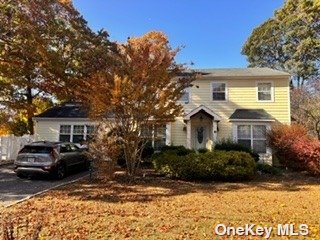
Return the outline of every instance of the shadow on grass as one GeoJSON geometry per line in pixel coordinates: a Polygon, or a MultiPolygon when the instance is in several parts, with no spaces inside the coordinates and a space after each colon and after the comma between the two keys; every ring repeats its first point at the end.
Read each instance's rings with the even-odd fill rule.
{"type": "Polygon", "coordinates": [[[85,201],[99,201],[113,203],[138,202],[143,202],[154,201],[161,198],[167,198],[194,193],[213,194],[221,194],[232,191],[241,191],[252,192],[252,194],[257,194],[261,191],[284,191],[289,192],[306,191],[313,186],[319,186],[320,179],[308,175],[304,173],[286,173],[282,176],[277,176],[257,175],[255,179],[247,182],[238,182],[234,183],[224,182],[190,182],[170,179],[160,176],[149,170],[144,170],[144,177],[138,177],[134,183],[130,183],[125,176],[123,172],[116,174],[114,181],[94,181],[84,180],[75,184],[57,189],[52,191],[61,191],[70,196],[85,201]]]}

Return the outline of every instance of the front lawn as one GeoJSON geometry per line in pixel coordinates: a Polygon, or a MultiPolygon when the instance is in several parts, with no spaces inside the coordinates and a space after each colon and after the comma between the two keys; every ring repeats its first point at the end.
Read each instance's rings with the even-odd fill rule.
{"type": "MultiPolygon", "coordinates": [[[[213,239],[214,226],[219,222],[233,226],[242,226],[249,223],[275,227],[279,224],[292,223],[298,224],[306,223],[312,231],[313,236],[319,235],[320,223],[320,180],[300,174],[287,174],[283,176],[271,177],[260,176],[251,182],[241,183],[196,183],[170,180],[163,178],[148,175],[134,184],[127,183],[120,174],[115,180],[103,183],[84,181],[55,190],[8,209],[2,210],[2,217],[8,214],[18,216],[20,224],[26,223],[34,229],[34,222],[42,222],[43,228],[40,235],[48,239],[174,239],[213,239]]],[[[19,230],[21,235],[26,229],[25,225],[19,230]]]]}

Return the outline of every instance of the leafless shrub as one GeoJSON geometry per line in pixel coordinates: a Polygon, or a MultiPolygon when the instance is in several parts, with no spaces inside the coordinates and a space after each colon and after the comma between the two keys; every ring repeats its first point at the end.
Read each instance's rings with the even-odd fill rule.
{"type": "Polygon", "coordinates": [[[107,124],[100,124],[97,130],[95,137],[89,144],[89,152],[88,152],[90,159],[92,159],[93,166],[95,173],[95,177],[101,179],[99,178],[108,179],[112,179],[114,174],[116,160],[120,153],[120,149],[117,138],[114,136],[113,132],[109,129],[107,124]]]}
{"type": "Polygon", "coordinates": [[[0,239],[7,240],[36,240],[40,239],[40,235],[43,225],[43,219],[41,218],[35,221],[30,219],[31,218],[25,218],[25,219],[21,216],[4,216],[1,225],[2,223],[2,228],[0,234],[0,239]]]}

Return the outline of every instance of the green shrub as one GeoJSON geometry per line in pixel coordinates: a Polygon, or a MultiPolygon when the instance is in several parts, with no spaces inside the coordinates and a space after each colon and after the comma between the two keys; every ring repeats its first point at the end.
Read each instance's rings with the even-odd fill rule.
{"type": "Polygon", "coordinates": [[[193,153],[183,156],[179,156],[173,151],[165,151],[165,152],[153,155],[153,163],[156,170],[161,173],[167,176],[187,180],[226,180],[230,181],[235,180],[242,180],[251,179],[255,173],[255,162],[249,153],[232,151],[217,151],[202,153],[193,153]]]}
{"type": "Polygon", "coordinates": [[[255,153],[249,148],[246,147],[242,145],[237,143],[230,139],[224,139],[220,141],[218,141],[215,145],[215,150],[233,151],[247,152],[248,153],[254,158],[257,163],[259,160],[259,154],[255,153]]]}
{"type": "Polygon", "coordinates": [[[209,151],[207,148],[201,148],[196,151],[199,153],[205,153],[209,151]]]}
{"type": "Polygon", "coordinates": [[[185,156],[191,153],[193,153],[196,151],[189,149],[188,149],[183,146],[164,146],[161,148],[161,152],[165,152],[167,151],[174,152],[179,156],[185,156]]]}
{"type": "Polygon", "coordinates": [[[282,170],[276,167],[274,167],[270,165],[266,164],[259,163],[256,165],[257,171],[259,171],[266,174],[278,175],[282,175],[282,170]]]}

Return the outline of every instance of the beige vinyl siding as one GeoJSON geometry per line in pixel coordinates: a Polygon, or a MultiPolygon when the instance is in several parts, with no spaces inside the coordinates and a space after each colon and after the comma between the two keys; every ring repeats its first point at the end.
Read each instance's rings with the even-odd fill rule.
{"type": "Polygon", "coordinates": [[[187,137],[186,126],[183,121],[183,118],[181,117],[179,118],[177,118],[176,121],[171,124],[171,141],[172,145],[177,146],[181,145],[186,146],[187,144],[187,137]],[[185,131],[184,129],[185,127],[185,131]]]}
{"type": "Polygon", "coordinates": [[[59,126],[60,126],[58,122],[48,121],[37,121],[39,122],[35,122],[35,140],[38,141],[45,141],[43,140],[50,141],[58,141],[59,139],[59,126]]]}
{"type": "Polygon", "coordinates": [[[36,141],[45,141],[43,140],[50,141],[59,141],[60,124],[61,125],[91,125],[95,123],[88,121],[65,120],[61,119],[62,120],[41,120],[35,121],[35,137],[36,141]]]}
{"type": "MultiPolygon", "coordinates": [[[[232,137],[232,125],[229,121],[229,118],[236,109],[264,109],[275,118],[277,122],[290,124],[290,112],[289,79],[288,77],[275,77],[243,78],[217,78],[213,79],[200,79],[193,82],[193,86],[191,90],[190,102],[186,104],[183,104],[185,113],[186,114],[202,104],[209,108],[221,117],[222,119],[218,124],[218,129],[217,140],[224,138],[228,138],[232,137]],[[257,81],[273,81],[274,98],[274,102],[259,102],[257,98],[257,81]],[[212,89],[211,85],[213,81],[219,81],[227,83],[227,101],[212,101],[212,89]]],[[[177,118],[177,120],[172,126],[172,141],[173,145],[186,145],[186,133],[182,128],[187,125],[184,124],[182,118],[177,118]]]]}

